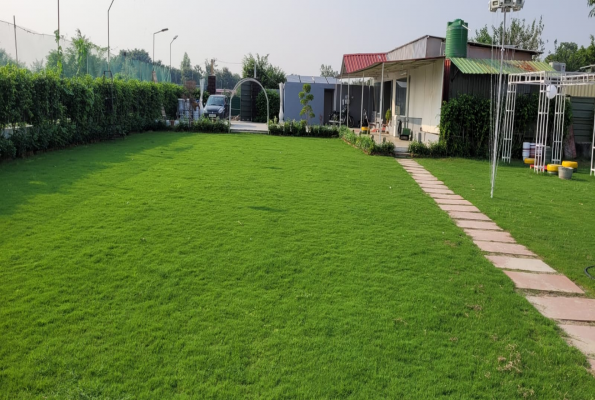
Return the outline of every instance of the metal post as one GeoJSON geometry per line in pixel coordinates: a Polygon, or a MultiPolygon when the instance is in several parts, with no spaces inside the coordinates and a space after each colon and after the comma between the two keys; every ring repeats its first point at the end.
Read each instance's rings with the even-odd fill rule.
{"type": "Polygon", "coordinates": [[[382,67],[382,76],[380,86],[381,84],[380,99],[380,110],[379,114],[380,118],[378,129],[379,137],[379,144],[383,143],[382,142],[382,120],[383,102],[383,98],[384,78],[384,69],[385,65],[383,62],[382,67]]]}
{"type": "Polygon", "coordinates": [[[16,60],[17,68],[19,64],[18,57],[18,52],[17,39],[16,18],[13,14],[14,33],[15,39],[15,48],[16,60]]]}
{"type": "Polygon", "coordinates": [[[154,33],[153,38],[153,58],[152,62],[153,66],[153,73],[155,70],[154,66],[155,64],[155,35],[160,33],[168,31],[168,28],[165,28],[159,31],[154,33]]]}
{"type": "Polygon", "coordinates": [[[362,73],[362,83],[361,88],[362,92],[361,97],[361,105],[360,124],[360,129],[362,129],[363,125],[363,111],[364,93],[364,83],[365,75],[366,74],[362,73]]]}
{"type": "Polygon", "coordinates": [[[340,85],[340,98],[339,107],[340,113],[339,124],[339,128],[343,127],[342,126],[342,104],[343,100],[342,97],[342,93],[343,85],[341,80],[340,85]]]}
{"type": "Polygon", "coordinates": [[[112,0],[112,1],[109,8],[108,9],[108,71],[112,72],[111,71],[111,58],[110,51],[111,53],[110,41],[110,11],[115,0],[112,0]]]}
{"type": "Polygon", "coordinates": [[[499,75],[499,85],[498,89],[496,121],[495,127],[494,138],[494,145],[492,159],[491,184],[491,198],[494,198],[495,183],[496,175],[496,169],[498,157],[498,146],[500,123],[500,109],[502,89],[503,69],[504,53],[505,49],[504,45],[506,29],[506,18],[507,10],[505,7],[503,10],[504,15],[504,19],[501,43],[501,59],[499,75]]]}
{"type": "MultiPolygon", "coordinates": [[[[60,36],[60,0],[57,1],[58,9],[58,36],[60,36]]],[[[58,51],[59,49],[59,40],[58,38],[58,51]]]]}
{"type": "Polygon", "coordinates": [[[176,35],[173,39],[171,43],[170,44],[170,66],[169,70],[170,78],[170,84],[172,81],[172,77],[171,73],[172,65],[172,45],[174,41],[178,38],[178,35],[176,35]]]}
{"type": "Polygon", "coordinates": [[[348,94],[347,105],[346,124],[349,128],[349,124],[350,106],[350,98],[351,100],[350,91],[351,82],[351,78],[349,75],[348,80],[348,94]]]}

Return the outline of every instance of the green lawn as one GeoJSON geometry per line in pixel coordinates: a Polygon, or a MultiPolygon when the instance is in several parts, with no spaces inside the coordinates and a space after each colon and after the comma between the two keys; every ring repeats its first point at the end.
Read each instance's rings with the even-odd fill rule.
{"type": "Polygon", "coordinates": [[[495,198],[490,199],[490,171],[488,162],[458,159],[445,159],[441,160],[419,160],[425,166],[454,191],[473,203],[502,227],[513,235],[518,242],[525,245],[539,255],[550,265],[583,287],[591,296],[595,296],[595,281],[587,277],[584,272],[585,268],[595,264],[595,177],[589,176],[590,163],[582,163],[578,174],[574,174],[574,181],[564,181],[554,176],[536,174],[520,162],[516,162],[511,165],[501,164],[498,170],[495,198]]]}
{"type": "Polygon", "coordinates": [[[338,140],[232,135],[149,133],[118,141],[70,149],[0,165],[0,399],[193,399],[197,398],[360,399],[449,399],[595,399],[595,379],[587,372],[585,356],[566,345],[554,323],[542,317],[524,298],[516,293],[509,278],[492,266],[454,223],[426,196],[394,159],[367,156],[338,140]]]}

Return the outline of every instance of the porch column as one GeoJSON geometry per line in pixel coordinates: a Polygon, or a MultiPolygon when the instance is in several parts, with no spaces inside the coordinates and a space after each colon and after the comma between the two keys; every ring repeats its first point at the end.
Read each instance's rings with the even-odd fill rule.
{"type": "Polygon", "coordinates": [[[364,90],[364,83],[365,75],[366,74],[362,73],[362,77],[361,92],[362,90],[361,99],[361,104],[360,123],[360,130],[363,126],[363,114],[364,90]]]}
{"type": "Polygon", "coordinates": [[[397,135],[397,124],[398,126],[396,111],[396,94],[397,88],[396,79],[392,79],[392,105],[391,109],[393,126],[392,125],[393,135],[395,138],[397,135]]]}
{"type": "Polygon", "coordinates": [[[340,86],[340,96],[339,107],[340,113],[339,126],[341,129],[342,125],[342,100],[343,102],[342,95],[342,90],[343,86],[342,81],[341,79],[340,86]]]}
{"type": "Polygon", "coordinates": [[[350,106],[350,92],[351,80],[351,76],[349,76],[348,79],[348,94],[347,107],[346,124],[349,128],[348,122],[349,124],[350,106]]]}
{"type": "Polygon", "coordinates": [[[380,99],[380,109],[378,115],[379,113],[380,118],[378,122],[379,122],[378,130],[379,138],[379,144],[383,143],[382,142],[382,137],[381,135],[382,131],[382,127],[383,115],[382,117],[383,109],[383,97],[384,77],[384,68],[385,64],[383,62],[382,66],[382,70],[381,81],[380,86],[381,84],[380,99]]]}

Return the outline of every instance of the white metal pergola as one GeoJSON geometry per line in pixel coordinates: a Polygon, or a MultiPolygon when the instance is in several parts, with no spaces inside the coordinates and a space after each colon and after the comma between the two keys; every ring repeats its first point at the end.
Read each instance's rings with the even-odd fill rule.
{"type": "MultiPolygon", "coordinates": [[[[566,88],[572,86],[595,85],[595,73],[556,72],[545,71],[509,75],[504,115],[502,149],[502,162],[511,162],[517,89],[518,85],[538,85],[540,89],[536,136],[535,163],[535,169],[536,173],[544,172],[546,165],[546,151],[548,140],[549,114],[549,101],[555,98],[556,103],[555,107],[552,149],[552,163],[561,165],[563,154],[563,143],[566,100],[566,88]]],[[[595,128],[593,134],[591,169],[591,175],[595,175],[595,128]]]]}

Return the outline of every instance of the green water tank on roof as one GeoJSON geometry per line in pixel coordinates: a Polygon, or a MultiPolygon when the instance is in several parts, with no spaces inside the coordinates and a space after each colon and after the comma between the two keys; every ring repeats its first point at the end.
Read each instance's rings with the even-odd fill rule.
{"type": "Polygon", "coordinates": [[[447,28],[445,55],[448,58],[467,58],[468,31],[468,23],[465,23],[462,19],[458,19],[448,23],[447,28]]]}

